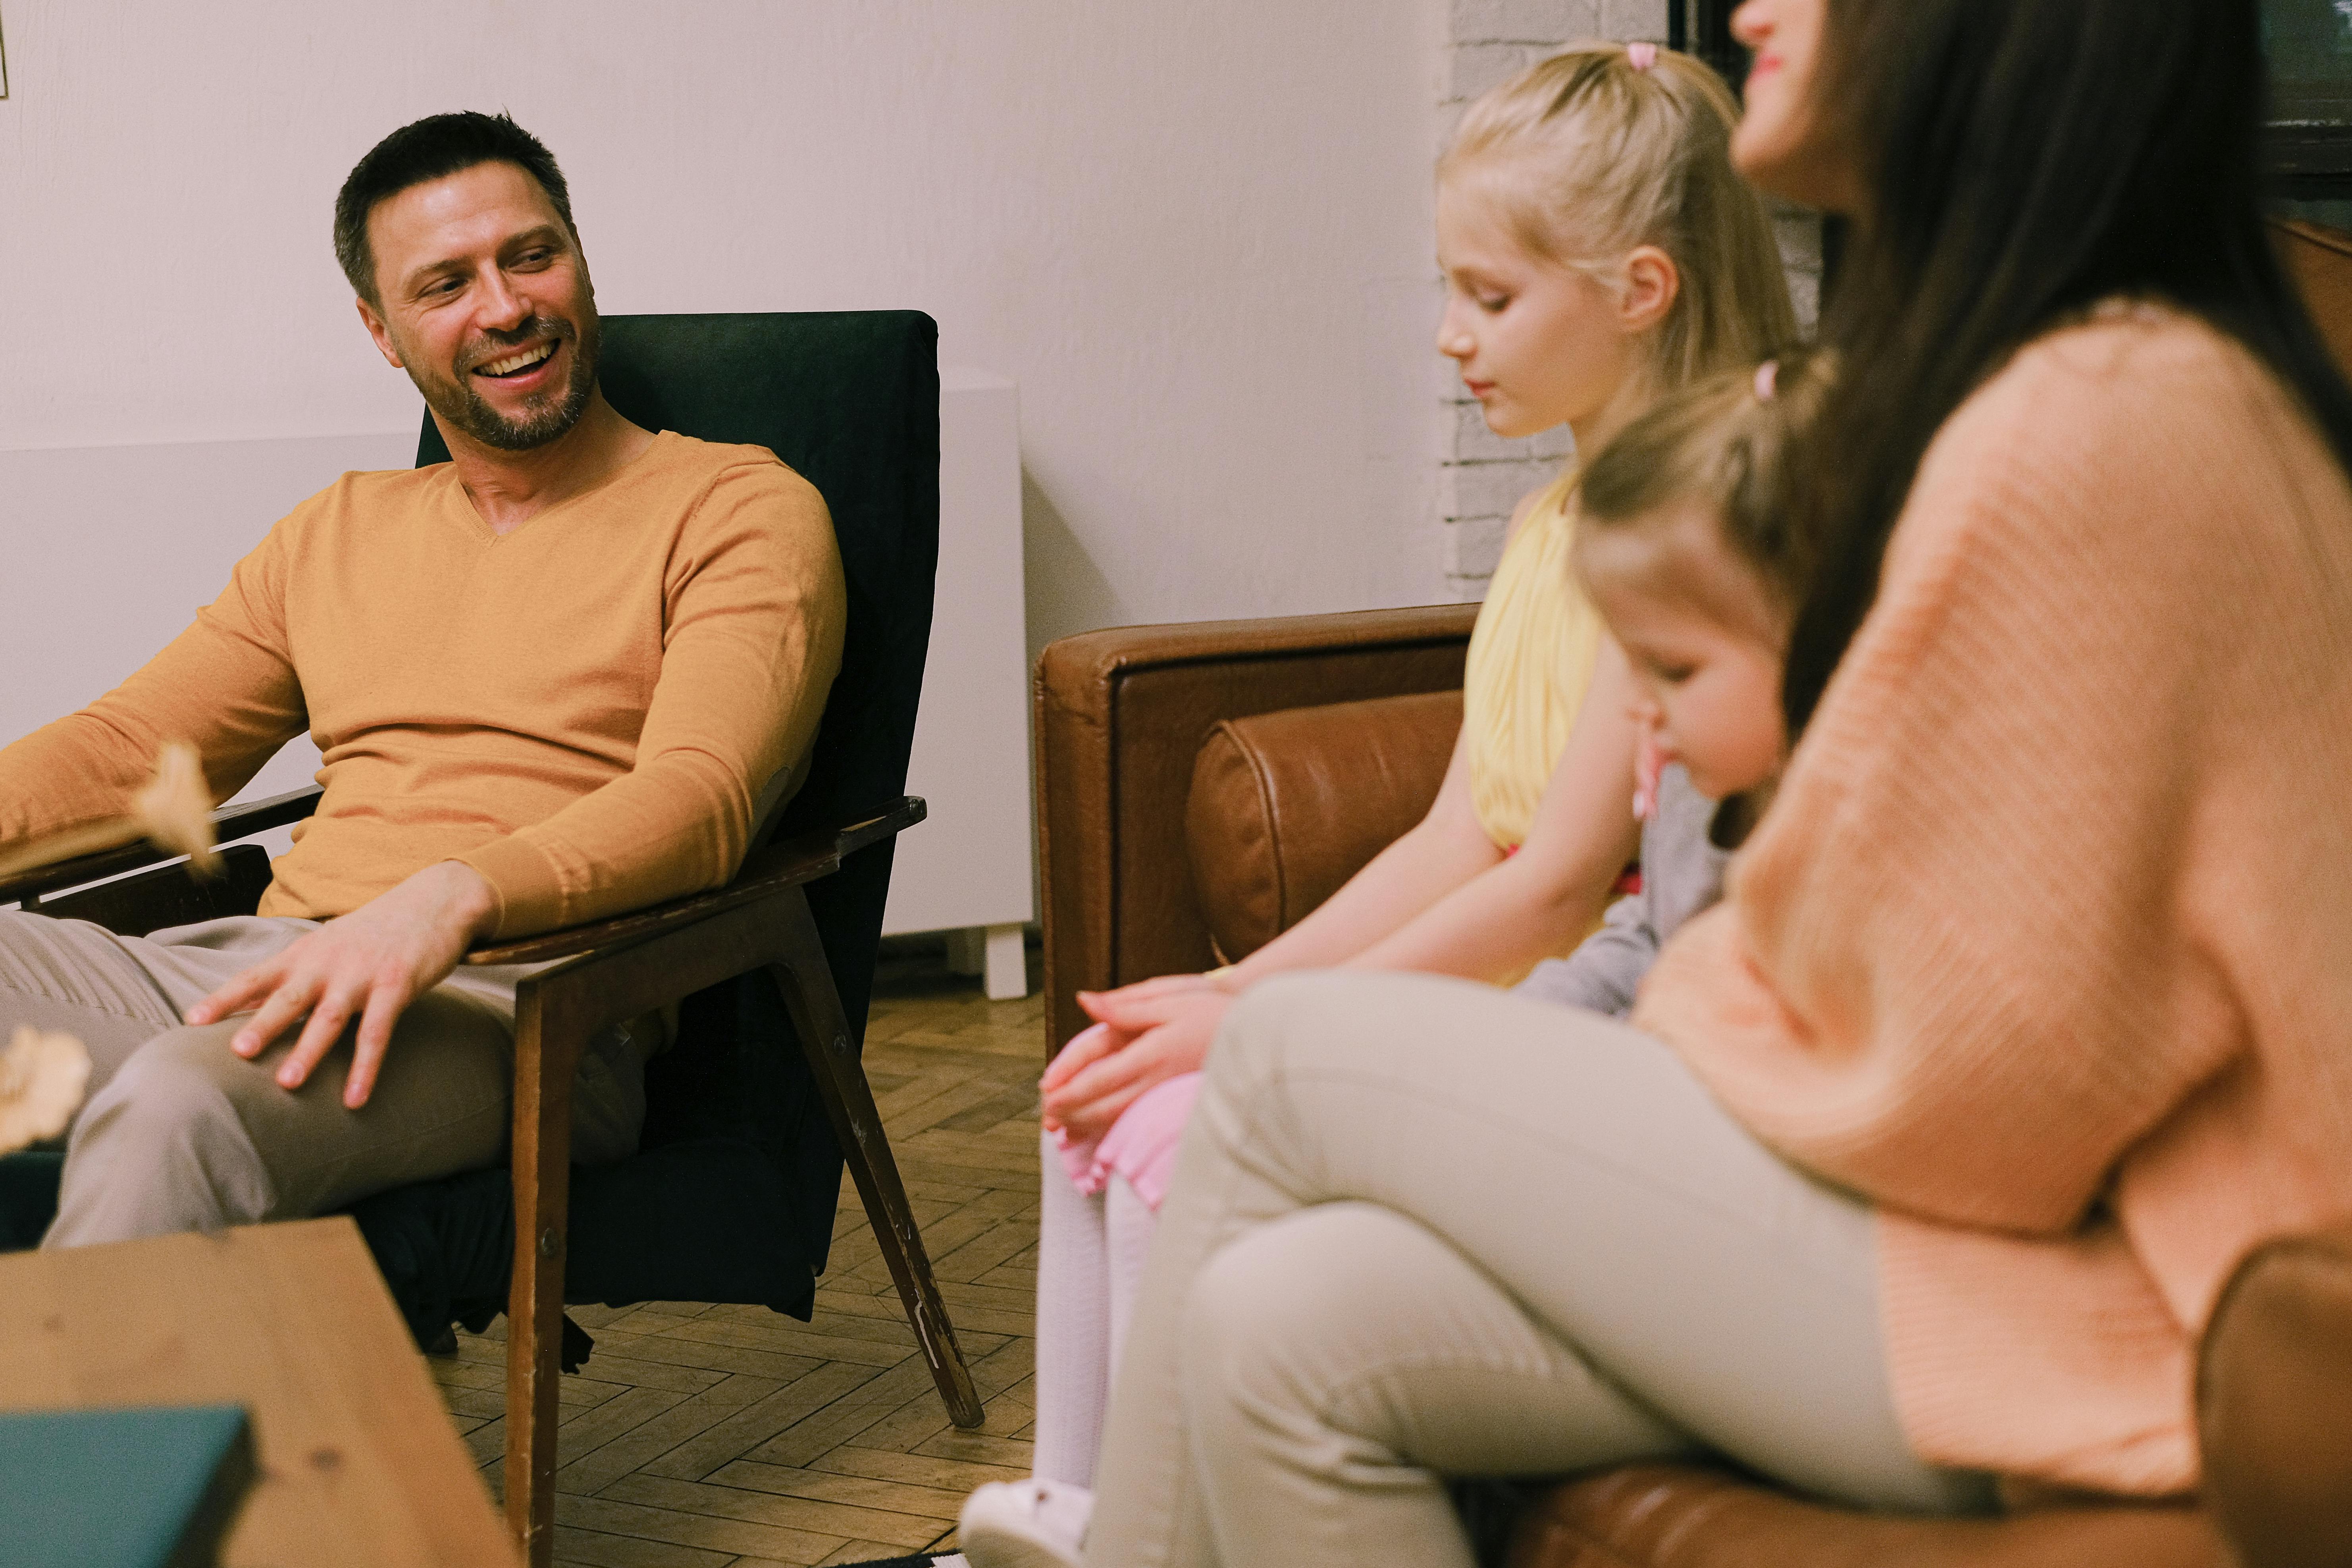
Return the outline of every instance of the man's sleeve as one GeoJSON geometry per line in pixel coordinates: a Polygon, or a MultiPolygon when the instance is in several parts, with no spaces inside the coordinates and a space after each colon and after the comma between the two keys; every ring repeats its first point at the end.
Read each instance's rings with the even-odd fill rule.
{"type": "Polygon", "coordinates": [[[287,646],[283,596],[289,520],[236,566],[226,589],[177,638],[121,685],[87,707],[0,749],[0,845],[23,844],[127,812],[128,795],[152,777],[162,744],[181,740],[196,747],[215,802],[234,795],[306,721],[303,699],[287,646]]]}
{"type": "Polygon", "coordinates": [[[688,523],[665,584],[667,626],[662,665],[631,771],[539,823],[459,857],[485,878],[499,900],[494,935],[509,938],[589,921],[722,885],[733,876],[748,847],[757,797],[769,780],[807,752],[840,662],[846,613],[845,580],[829,514],[814,488],[780,463],[757,461],[722,473],[688,523]]]}

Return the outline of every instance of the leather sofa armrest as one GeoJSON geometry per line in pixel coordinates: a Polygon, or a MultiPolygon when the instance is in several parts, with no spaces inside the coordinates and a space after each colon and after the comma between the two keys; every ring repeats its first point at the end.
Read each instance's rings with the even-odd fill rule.
{"type": "Polygon", "coordinates": [[[2272,237],[2292,277],[2295,279],[2321,337],[2339,363],[2352,367],[2352,234],[2305,221],[2272,219],[2272,237]]]}
{"type": "Polygon", "coordinates": [[[1183,825],[1194,760],[1204,736],[1217,721],[1289,709],[1459,688],[1475,605],[1447,605],[1337,615],[1123,628],[1081,634],[1052,643],[1040,657],[1035,681],[1039,854],[1043,872],[1047,1053],[1085,1025],[1074,994],[1167,973],[1200,970],[1213,963],[1208,928],[1192,892],[1183,825]]]}
{"type": "Polygon", "coordinates": [[[1462,721],[1462,693],[1449,690],[1338,703],[1222,721],[1213,727],[1196,756],[1186,809],[1186,841],[1193,891],[1222,961],[1238,962],[1297,923],[1426,815],[1442,784],[1462,721]]]}
{"type": "Polygon", "coordinates": [[[2279,1237],[2253,1250],[2236,1269],[2218,1300],[2200,1351],[2198,1382],[2199,1426],[2208,1501],[2248,1568],[2352,1562],[2352,1223],[2314,1233],[2279,1237]]]}

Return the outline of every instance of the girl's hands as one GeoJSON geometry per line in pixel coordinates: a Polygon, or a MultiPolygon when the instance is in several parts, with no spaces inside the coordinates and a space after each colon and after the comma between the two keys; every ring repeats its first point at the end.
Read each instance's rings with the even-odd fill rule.
{"type": "Polygon", "coordinates": [[[1184,983],[1202,977],[1186,976],[1126,987],[1109,994],[1081,993],[1077,1000],[1097,1025],[1076,1037],[1055,1057],[1041,1081],[1045,1128],[1085,1141],[1101,1137],[1135,1100],[1161,1081],[1201,1068],[1233,996],[1219,987],[1184,983]]]}
{"type": "MultiPolygon", "coordinates": [[[[1131,984],[1108,992],[1082,994],[1082,1006],[1086,996],[1091,996],[1109,1005],[1120,1008],[1180,994],[1205,990],[1218,991],[1229,995],[1238,994],[1241,988],[1233,967],[1199,973],[1167,975],[1131,984]]],[[[1087,1006],[1090,1016],[1100,1017],[1101,1014],[1087,1006]]]]}

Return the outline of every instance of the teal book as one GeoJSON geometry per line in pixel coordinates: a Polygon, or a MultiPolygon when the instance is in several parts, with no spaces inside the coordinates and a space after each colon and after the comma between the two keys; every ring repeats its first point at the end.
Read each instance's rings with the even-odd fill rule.
{"type": "Polygon", "coordinates": [[[0,1414],[0,1562],[21,1568],[210,1568],[257,1469],[247,1414],[235,1405],[0,1414]]]}

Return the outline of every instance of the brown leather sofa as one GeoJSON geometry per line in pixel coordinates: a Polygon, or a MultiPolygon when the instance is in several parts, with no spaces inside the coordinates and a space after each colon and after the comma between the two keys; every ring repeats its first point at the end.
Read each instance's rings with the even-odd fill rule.
{"type": "MultiPolygon", "coordinates": [[[[1066,638],[1046,648],[1038,666],[1036,736],[1049,1054],[1085,1025],[1073,994],[1239,958],[1294,923],[1423,813],[1437,789],[1460,718],[1460,673],[1474,608],[1445,606],[1349,615],[1118,629],[1066,638]]],[[[2147,1507],[2054,1498],[1994,1521],[1908,1521],[1824,1506],[1727,1474],[1684,1467],[1633,1466],[1566,1482],[1525,1513],[1508,1551],[1511,1568],[2305,1568],[2352,1564],[2352,1223],[2331,1232],[2278,1238],[2242,1264],[2218,1306],[2200,1352],[2197,1401],[2207,1486],[2199,1506],[2147,1507]]],[[[2304,224],[2281,224],[2277,239],[2332,347],[2352,363],[2352,236],[2304,224]]]]}
{"type": "MultiPolygon", "coordinates": [[[[1436,789],[1458,721],[1462,660],[1475,606],[1454,605],[1328,616],[1111,629],[1057,640],[1041,655],[1035,692],[1040,856],[1045,882],[1048,1053],[1084,1025],[1073,994],[1240,957],[1295,921],[1422,814],[1436,789]]],[[[2279,246],[2338,359],[2352,364],[2352,235],[2296,221],[2274,226],[2279,246]]]]}
{"type": "Polygon", "coordinates": [[[1250,951],[1303,913],[1427,810],[1458,725],[1464,655],[1475,606],[1457,605],[1305,617],[1124,628],[1079,635],[1053,643],[1041,655],[1035,689],[1039,850],[1044,887],[1047,1054],[1086,1026],[1074,994],[1171,973],[1197,972],[1250,951]],[[1220,940],[1195,889],[1190,838],[1236,851],[1199,880],[1217,900],[1220,940]],[[1188,811],[1197,765],[1215,782],[1202,793],[1239,805],[1230,813],[1188,811]],[[1331,705],[1370,701],[1380,708],[1331,712],[1331,705]]]}
{"type": "MultiPolygon", "coordinates": [[[[1038,805],[1044,876],[1047,1053],[1085,1025],[1073,994],[1240,957],[1298,919],[1424,811],[1437,788],[1460,717],[1459,682],[1472,608],[1443,606],[1353,615],[1118,629],[1066,638],[1045,650],[1037,678],[1038,805]]],[[[1509,1553],[1512,1568],[2190,1568],[2352,1564],[2352,1226],[2336,1234],[2284,1239],[2256,1254],[2232,1282],[2203,1348],[2199,1401],[2210,1488],[2203,1506],[2156,1508],[2057,1499],[1995,1521],[1906,1521],[1823,1506],[1727,1474],[1682,1467],[1630,1467],[1562,1484],[1525,1514],[1509,1553]]]]}

